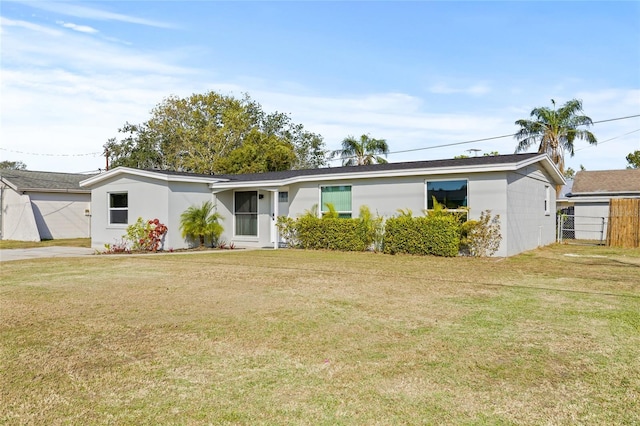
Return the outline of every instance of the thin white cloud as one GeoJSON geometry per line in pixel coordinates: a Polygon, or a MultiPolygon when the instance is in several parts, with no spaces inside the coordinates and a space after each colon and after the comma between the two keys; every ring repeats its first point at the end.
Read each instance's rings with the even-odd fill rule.
{"type": "Polygon", "coordinates": [[[94,34],[99,32],[98,30],[92,27],[84,25],[79,25],[72,23],[61,21],[59,21],[55,22],[63,27],[67,28],[83,33],[94,34]]]}
{"type": "Polygon", "coordinates": [[[60,35],[60,31],[47,27],[29,22],[20,20],[14,20],[0,16],[0,29],[2,30],[2,34],[5,34],[7,30],[7,27],[15,27],[24,29],[41,34],[49,35],[54,36],[60,35]]]}
{"type": "Polygon", "coordinates": [[[116,13],[71,2],[26,1],[22,1],[10,0],[34,8],[72,17],[106,21],[115,21],[141,25],[162,28],[175,28],[175,26],[169,23],[116,13]]]}
{"type": "Polygon", "coordinates": [[[90,72],[94,70],[107,71],[129,71],[146,72],[156,74],[169,74],[180,75],[190,73],[190,70],[180,65],[173,65],[172,62],[180,59],[180,53],[158,51],[144,52],[96,39],[84,37],[74,32],[48,31],[49,37],[42,37],[42,33],[47,31],[47,27],[28,25],[14,25],[3,29],[3,43],[2,56],[4,69],[10,69],[16,66],[66,68],[80,69],[90,72]]]}

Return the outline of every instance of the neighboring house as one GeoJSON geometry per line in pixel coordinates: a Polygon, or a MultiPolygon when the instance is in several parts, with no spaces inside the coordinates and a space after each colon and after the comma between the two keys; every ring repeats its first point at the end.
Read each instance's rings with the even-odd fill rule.
{"type": "Polygon", "coordinates": [[[326,210],[325,203],[332,202],[342,217],[357,217],[360,206],[367,205],[374,214],[387,217],[395,216],[399,209],[411,209],[417,216],[432,206],[432,197],[452,208],[467,207],[471,219],[478,218],[484,209],[500,215],[502,242],[496,256],[507,256],[555,242],[556,185],[565,184],[564,178],[546,154],[516,154],[508,155],[445,160],[423,161],[236,175],[201,175],[153,170],[143,170],[119,167],[81,182],[81,186],[92,189],[92,247],[99,249],[122,238],[127,226],[141,217],[145,219],[157,218],[168,227],[164,249],[188,247],[179,230],[179,216],[188,207],[211,199],[224,219],[222,240],[244,247],[278,247],[279,240],[274,220],[280,215],[296,217],[316,206],[322,211],[326,210]]]}
{"type": "Polygon", "coordinates": [[[556,205],[557,210],[562,210],[566,213],[571,210],[572,213],[573,202],[569,199],[569,194],[571,194],[574,181],[574,178],[566,178],[566,184],[562,186],[559,193],[557,194],[556,205]]]}
{"type": "Polygon", "coordinates": [[[575,238],[589,240],[604,240],[606,237],[609,212],[609,201],[613,198],[640,198],[640,170],[634,169],[624,170],[581,171],[576,174],[571,193],[567,194],[567,198],[574,205],[575,225],[575,238]]]}
{"type": "Polygon", "coordinates": [[[90,236],[90,208],[91,194],[89,190],[79,186],[80,181],[87,179],[90,175],[20,170],[0,170],[0,239],[7,240],[38,241],[49,239],[86,238],[90,236]]]}

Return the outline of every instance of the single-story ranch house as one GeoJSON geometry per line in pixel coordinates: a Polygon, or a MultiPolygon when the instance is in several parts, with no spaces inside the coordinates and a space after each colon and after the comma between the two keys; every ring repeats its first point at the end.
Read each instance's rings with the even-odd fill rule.
{"type": "Polygon", "coordinates": [[[450,208],[467,207],[471,219],[478,218],[484,209],[500,215],[502,240],[497,256],[507,256],[555,242],[555,186],[565,184],[564,178],[547,155],[531,153],[442,160],[408,162],[235,175],[206,175],[119,167],[81,182],[81,186],[92,190],[92,245],[96,250],[120,240],[127,226],[141,217],[146,220],[157,218],[168,227],[164,249],[186,248],[189,242],[182,238],[179,228],[179,217],[188,207],[212,200],[223,219],[224,232],[221,239],[240,247],[278,247],[279,239],[275,223],[278,216],[296,217],[318,205],[319,212],[326,209],[325,203],[332,202],[342,217],[357,217],[360,206],[367,205],[374,214],[386,217],[397,215],[399,209],[409,209],[418,215],[432,207],[432,196],[450,208]]]}
{"type": "Polygon", "coordinates": [[[91,175],[21,170],[0,170],[0,239],[6,240],[39,241],[49,239],[86,238],[90,237],[90,210],[91,194],[89,189],[80,187],[79,182],[87,179],[91,175]]]}

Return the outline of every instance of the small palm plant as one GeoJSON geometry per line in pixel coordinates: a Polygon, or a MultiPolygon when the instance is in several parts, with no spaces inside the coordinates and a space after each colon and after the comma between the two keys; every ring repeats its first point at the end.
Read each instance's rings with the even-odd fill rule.
{"type": "Polygon", "coordinates": [[[223,226],[218,222],[223,219],[220,214],[214,211],[214,204],[210,201],[205,201],[200,207],[192,206],[183,212],[180,217],[180,227],[183,239],[186,237],[195,239],[197,237],[199,240],[199,247],[203,247],[205,243],[205,238],[208,237],[212,240],[212,245],[218,240],[223,231],[223,226]]]}

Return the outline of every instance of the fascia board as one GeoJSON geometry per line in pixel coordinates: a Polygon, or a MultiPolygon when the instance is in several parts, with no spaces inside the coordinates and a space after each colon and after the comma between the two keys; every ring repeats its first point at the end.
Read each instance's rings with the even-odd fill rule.
{"type": "Polygon", "coordinates": [[[74,189],[60,189],[40,188],[22,188],[18,191],[23,192],[38,193],[71,193],[86,194],[90,194],[91,192],[90,190],[74,189]]]}
{"type": "Polygon", "coordinates": [[[581,198],[583,197],[575,198],[573,197],[568,199],[567,201],[580,204],[581,203],[607,202],[608,203],[612,197],[607,197],[603,196],[595,197],[591,196],[593,197],[587,197],[581,198]]]}
{"type": "Polygon", "coordinates": [[[625,192],[601,192],[595,193],[591,192],[587,193],[572,193],[569,199],[574,200],[578,199],[581,200],[592,200],[597,198],[600,199],[620,198],[629,197],[637,198],[640,197],[640,192],[631,192],[627,191],[625,192]]]}
{"type": "Polygon", "coordinates": [[[0,181],[2,182],[10,188],[17,192],[18,191],[19,191],[18,187],[16,185],[2,177],[0,177],[0,181]]]}
{"type": "Polygon", "coordinates": [[[518,169],[538,162],[542,162],[542,167],[548,172],[557,185],[565,185],[567,182],[564,176],[557,167],[551,160],[547,154],[539,154],[541,155],[517,163],[518,169]]]}
{"type": "Polygon", "coordinates": [[[143,170],[124,167],[118,167],[116,168],[104,173],[82,181],[80,182],[80,186],[85,187],[91,187],[102,181],[121,175],[133,175],[168,182],[180,182],[203,183],[209,183],[219,181],[224,181],[227,179],[208,178],[196,176],[180,175],[170,175],[143,170]]]}
{"type": "Polygon", "coordinates": [[[212,183],[208,186],[212,189],[226,189],[254,187],[277,187],[289,185],[302,182],[314,182],[344,180],[363,179],[386,177],[425,176],[448,174],[464,174],[494,172],[513,171],[521,167],[516,163],[505,163],[507,164],[495,165],[492,164],[479,166],[430,168],[409,169],[380,171],[376,172],[357,172],[303,176],[298,176],[281,180],[247,181],[229,181],[212,183]]]}

